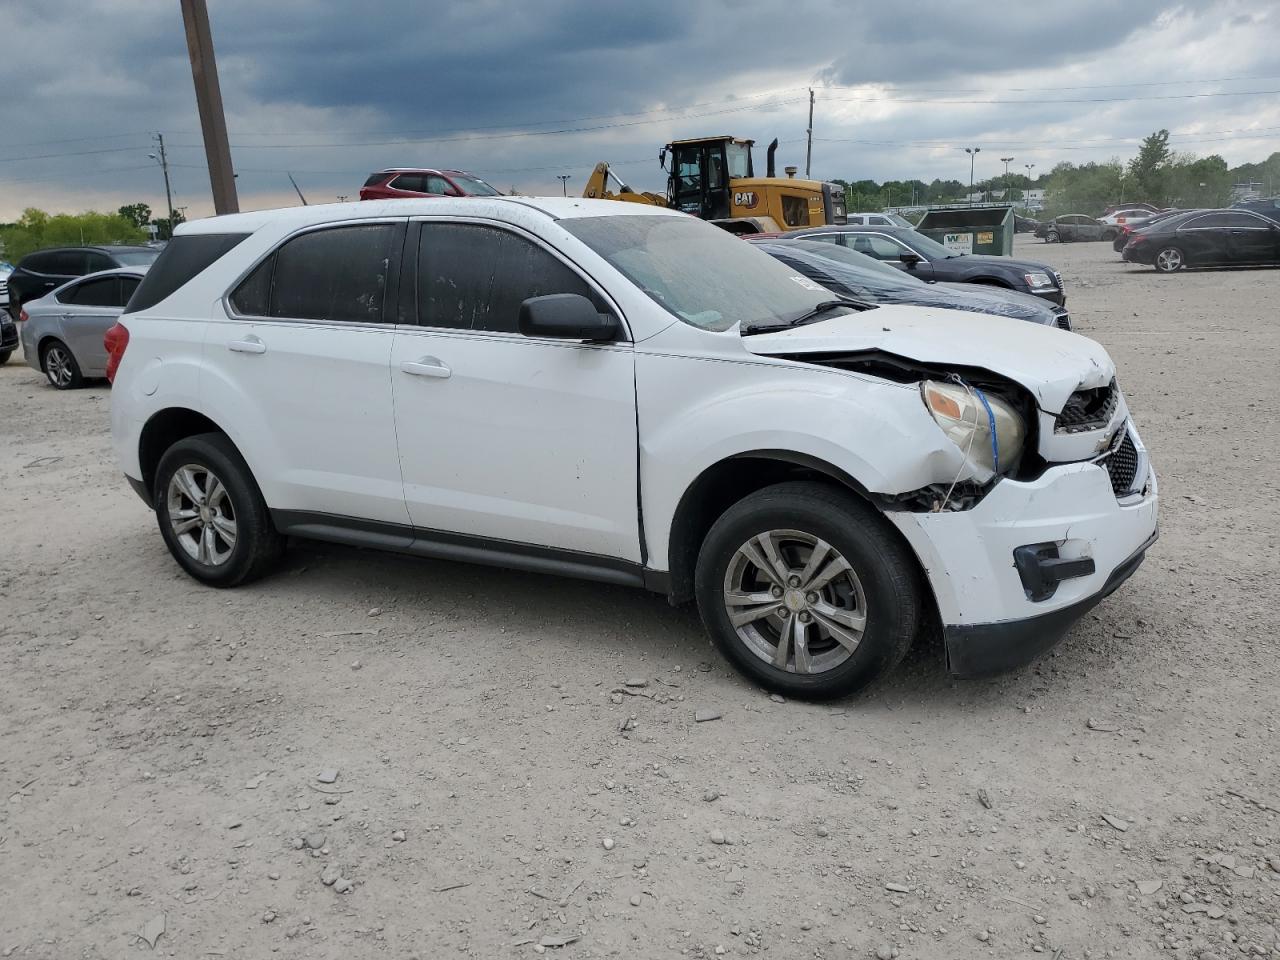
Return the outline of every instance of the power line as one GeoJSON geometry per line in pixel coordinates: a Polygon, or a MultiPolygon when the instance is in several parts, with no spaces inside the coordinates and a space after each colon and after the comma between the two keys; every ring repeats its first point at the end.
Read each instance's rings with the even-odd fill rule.
{"type": "MultiPolygon", "coordinates": [[[[1036,87],[1000,87],[997,92],[1036,92],[1060,90],[1103,89],[1158,86],[1164,87],[1202,83],[1217,83],[1243,81],[1278,80],[1280,76],[1252,76],[1175,80],[1148,81],[1120,83],[1075,85],[1058,84],[1050,86],[1036,87]]],[[[912,85],[884,84],[869,82],[862,84],[830,84],[823,89],[855,89],[866,86],[921,92],[979,93],[991,92],[991,88],[932,88],[916,87],[912,85]]]]}
{"type": "Polygon", "coordinates": [[[128,147],[112,148],[66,153],[61,153],[0,158],[0,162],[16,162],[30,160],[85,156],[137,151],[141,148],[134,146],[128,147]]]}
{"type": "MultiPolygon", "coordinates": [[[[73,174],[77,178],[82,179],[88,177],[147,169],[152,169],[150,164],[133,166],[108,168],[101,168],[83,173],[73,174]]],[[[69,175],[64,173],[59,175],[0,180],[0,185],[48,182],[66,180],[69,175]]]]}
{"type": "Polygon", "coordinates": [[[1256,90],[1254,91],[1221,92],[1102,98],[1016,99],[978,99],[867,97],[823,97],[827,102],[867,102],[910,103],[952,105],[1000,104],[1008,105],[1021,104],[1043,106],[1059,104],[1131,102],[1194,99],[1237,96],[1276,95],[1280,90],[1256,90]]]}

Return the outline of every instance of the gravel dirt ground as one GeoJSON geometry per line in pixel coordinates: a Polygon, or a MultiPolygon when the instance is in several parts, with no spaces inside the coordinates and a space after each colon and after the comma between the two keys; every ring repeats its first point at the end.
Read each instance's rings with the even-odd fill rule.
{"type": "Polygon", "coordinates": [[[935,646],[915,650],[895,678],[862,699],[822,706],[777,701],[740,679],[713,653],[692,612],[625,589],[315,545],[296,545],[278,576],[225,593],[197,586],[169,559],[149,512],[124,483],[109,449],[107,386],[58,394],[15,356],[0,376],[0,956],[28,958],[201,957],[632,957],[765,955],[779,958],[1148,957],[1280,957],[1280,717],[1276,581],[1280,270],[1164,275],[1122,265],[1107,243],[1049,246],[1019,238],[1018,251],[1061,268],[1078,330],[1108,346],[1161,479],[1163,535],[1139,573],[1036,666],[990,681],[952,681],[935,646]]]}

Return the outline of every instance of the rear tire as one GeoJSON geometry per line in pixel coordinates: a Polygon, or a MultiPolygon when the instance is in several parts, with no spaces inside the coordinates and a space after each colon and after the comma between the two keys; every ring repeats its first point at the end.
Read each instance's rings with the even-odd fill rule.
{"type": "Polygon", "coordinates": [[[60,390],[76,389],[83,385],[83,378],[79,367],[71,350],[60,340],[50,340],[40,350],[41,367],[51,385],[60,390]]]}
{"type": "Polygon", "coordinates": [[[8,350],[0,351],[0,366],[5,365],[12,356],[13,350],[8,350]]]}
{"type": "Polygon", "coordinates": [[[1156,253],[1153,263],[1156,270],[1162,273],[1172,273],[1177,272],[1185,266],[1185,256],[1182,250],[1175,246],[1163,247],[1156,253]]]}
{"type": "Polygon", "coordinates": [[[162,455],[157,468],[152,498],[161,534],[175,559],[192,578],[213,587],[232,587],[258,578],[270,570],[283,554],[286,539],[275,529],[269,510],[247,465],[228,437],[219,433],[206,433],[179,440],[162,455]]]}
{"type": "Polygon", "coordinates": [[[883,518],[869,505],[838,489],[816,482],[788,482],[765,488],[730,507],[711,528],[700,549],[695,576],[695,591],[700,613],[715,645],[738,670],[767,689],[801,698],[818,700],[850,695],[893,669],[902,660],[925,619],[925,595],[913,557],[883,518]]]}

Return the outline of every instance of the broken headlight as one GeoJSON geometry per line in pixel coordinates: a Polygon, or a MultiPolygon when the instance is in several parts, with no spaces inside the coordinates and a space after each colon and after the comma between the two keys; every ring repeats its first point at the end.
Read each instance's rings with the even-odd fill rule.
{"type": "Polygon", "coordinates": [[[967,384],[929,380],[921,383],[921,392],[925,405],[948,438],[959,447],[973,470],[975,480],[984,484],[993,476],[1009,473],[1016,465],[1022,453],[1027,430],[1024,420],[1010,404],[998,397],[967,384]]]}

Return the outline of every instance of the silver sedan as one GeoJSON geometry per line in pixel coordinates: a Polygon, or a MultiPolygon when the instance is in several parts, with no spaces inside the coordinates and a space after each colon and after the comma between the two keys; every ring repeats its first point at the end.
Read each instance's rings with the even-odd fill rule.
{"type": "Polygon", "coordinates": [[[58,389],[71,389],[81,386],[85,379],[105,377],[107,357],[103,339],[105,333],[116,321],[146,272],[146,266],[131,266],[87,275],[65,284],[41,298],[24,304],[20,326],[23,351],[29,365],[45,374],[51,384],[58,389]]]}

